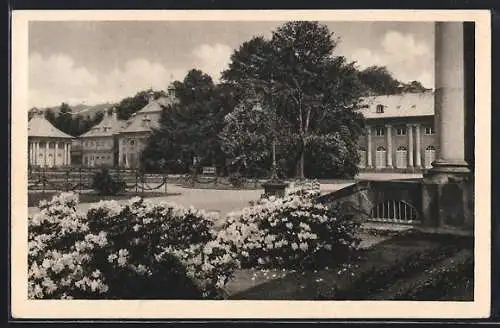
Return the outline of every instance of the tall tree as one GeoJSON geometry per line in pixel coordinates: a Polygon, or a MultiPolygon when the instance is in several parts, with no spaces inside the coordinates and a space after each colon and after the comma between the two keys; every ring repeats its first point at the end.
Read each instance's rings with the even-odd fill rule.
{"type": "Polygon", "coordinates": [[[72,131],[72,123],[73,119],[72,114],[72,110],[70,106],[66,103],[63,102],[60,107],[59,112],[55,120],[55,125],[62,131],[68,134],[73,135],[74,135],[75,131],[72,131]]]}
{"type": "MultiPolygon", "coordinates": [[[[354,63],[348,63],[342,56],[334,56],[333,52],[337,45],[337,40],[325,25],[310,21],[286,22],[274,32],[271,40],[267,41],[262,38],[255,38],[245,43],[232,55],[229,69],[223,73],[223,78],[242,89],[254,89],[261,95],[265,105],[275,109],[276,115],[288,123],[286,128],[292,136],[289,140],[293,141],[295,152],[290,152],[289,157],[293,155],[298,177],[304,178],[305,156],[312,143],[332,139],[325,137],[336,134],[343,138],[355,138],[349,142],[356,142],[363,125],[362,116],[357,114],[358,100],[362,91],[354,63]],[[341,129],[346,129],[349,133],[341,133],[341,129]]],[[[345,158],[355,158],[354,155],[345,158]]],[[[354,148],[346,152],[357,150],[354,148]]]]}
{"type": "Polygon", "coordinates": [[[417,93],[429,91],[432,89],[425,88],[420,81],[412,81],[408,83],[403,85],[402,88],[402,92],[415,93],[417,93]]]}
{"type": "Polygon", "coordinates": [[[153,94],[154,98],[158,98],[167,94],[161,90],[160,91],[149,89],[148,90],[144,90],[137,93],[133,96],[122,99],[116,107],[117,111],[117,115],[118,119],[125,120],[129,119],[132,114],[138,111],[148,104],[149,98],[151,93],[153,94]]]}
{"type": "Polygon", "coordinates": [[[394,78],[385,66],[370,66],[359,72],[359,78],[364,88],[364,93],[370,95],[370,94],[377,95],[387,95],[396,94],[400,92],[401,82],[394,78]]]}
{"type": "Polygon", "coordinates": [[[226,97],[213,82],[210,76],[199,70],[193,69],[186,76],[183,81],[176,81],[172,83],[177,101],[163,109],[161,117],[159,128],[154,130],[143,153],[143,165],[148,169],[158,169],[163,167],[172,171],[185,171],[192,165],[195,158],[198,166],[205,165],[213,165],[224,166],[223,154],[220,148],[218,134],[222,128],[224,117],[227,112],[226,97]]]}

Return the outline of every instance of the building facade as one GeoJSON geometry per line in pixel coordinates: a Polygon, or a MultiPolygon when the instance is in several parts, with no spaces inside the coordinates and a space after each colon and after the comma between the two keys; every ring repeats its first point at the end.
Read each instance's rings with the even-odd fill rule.
{"type": "Polygon", "coordinates": [[[118,151],[119,155],[118,160],[118,166],[128,168],[138,168],[140,165],[140,156],[146,145],[153,128],[158,127],[161,114],[163,107],[166,106],[173,101],[172,98],[162,97],[158,99],[155,99],[151,96],[147,105],[139,111],[134,114],[130,119],[126,121],[119,134],[118,139],[118,151]]]}
{"type": "Polygon", "coordinates": [[[419,93],[408,93],[397,95],[388,95],[369,97],[363,99],[364,106],[361,110],[365,118],[366,126],[366,134],[359,139],[360,171],[403,172],[419,172],[432,167],[431,163],[436,159],[437,148],[436,133],[434,126],[434,95],[432,91],[419,93]]]}
{"type": "Polygon", "coordinates": [[[71,166],[71,145],[73,137],[61,131],[52,125],[44,116],[44,112],[38,110],[28,122],[28,162],[30,167],[53,168],[71,166]]]}
{"type": "Polygon", "coordinates": [[[121,129],[122,122],[117,119],[116,109],[114,108],[108,113],[106,113],[102,121],[90,130],[79,137],[80,149],[83,166],[98,167],[113,167],[117,165],[118,161],[118,135],[121,129]]]}

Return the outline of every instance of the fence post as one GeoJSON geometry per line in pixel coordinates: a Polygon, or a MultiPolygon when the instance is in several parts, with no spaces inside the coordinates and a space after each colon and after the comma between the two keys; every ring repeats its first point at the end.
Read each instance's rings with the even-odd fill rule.
{"type": "Polygon", "coordinates": [[[117,181],[120,182],[121,181],[120,178],[120,167],[118,164],[117,169],[117,181]]]}
{"type": "Polygon", "coordinates": [[[166,175],[164,175],[164,191],[166,195],[167,193],[167,184],[168,176],[166,175]]]}
{"type": "Polygon", "coordinates": [[[82,189],[82,167],[80,164],[79,171],[79,192],[81,195],[82,189]]]}
{"type": "Polygon", "coordinates": [[[135,170],[135,191],[137,195],[138,192],[138,173],[136,168],[135,170]]]}
{"type": "Polygon", "coordinates": [[[46,180],[45,172],[45,168],[43,166],[42,169],[42,195],[45,196],[46,180]]]}
{"type": "Polygon", "coordinates": [[[145,179],[145,173],[142,172],[141,174],[141,178],[142,192],[142,197],[144,197],[144,193],[145,179]]]}

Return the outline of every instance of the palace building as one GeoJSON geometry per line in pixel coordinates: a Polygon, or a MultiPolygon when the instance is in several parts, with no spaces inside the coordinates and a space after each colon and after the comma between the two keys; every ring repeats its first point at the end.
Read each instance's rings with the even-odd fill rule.
{"type": "Polygon", "coordinates": [[[93,167],[97,166],[102,167],[113,167],[117,165],[118,161],[118,135],[121,129],[122,122],[117,119],[116,109],[112,107],[111,111],[106,114],[102,121],[90,130],[79,137],[80,150],[83,165],[93,167]]]}
{"type": "Polygon", "coordinates": [[[434,126],[434,95],[432,91],[418,93],[407,93],[395,95],[387,95],[367,97],[363,99],[364,106],[361,110],[365,118],[366,126],[366,133],[359,141],[360,171],[403,172],[419,172],[432,167],[431,163],[436,159],[437,144],[434,126]]]}
{"type": "Polygon", "coordinates": [[[70,155],[71,151],[71,145],[73,137],[61,131],[52,125],[44,116],[44,111],[37,111],[28,123],[28,162],[30,166],[35,167],[52,168],[63,167],[71,165],[71,159],[70,155]]]}
{"type": "Polygon", "coordinates": [[[149,102],[144,108],[133,114],[131,118],[123,125],[118,137],[118,151],[119,155],[118,162],[118,167],[133,168],[138,168],[140,164],[140,156],[145,146],[153,128],[158,127],[162,109],[173,101],[173,97],[163,97],[156,99],[150,94],[149,102]]]}

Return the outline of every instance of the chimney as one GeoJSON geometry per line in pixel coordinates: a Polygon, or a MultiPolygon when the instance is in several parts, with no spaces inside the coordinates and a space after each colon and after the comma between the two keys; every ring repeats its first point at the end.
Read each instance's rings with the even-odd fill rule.
{"type": "Polygon", "coordinates": [[[113,120],[117,120],[117,111],[116,107],[113,107],[112,110],[111,115],[113,120]]]}
{"type": "Polygon", "coordinates": [[[155,100],[154,97],[154,93],[152,90],[147,93],[148,102],[150,103],[154,101],[155,100]]]}

